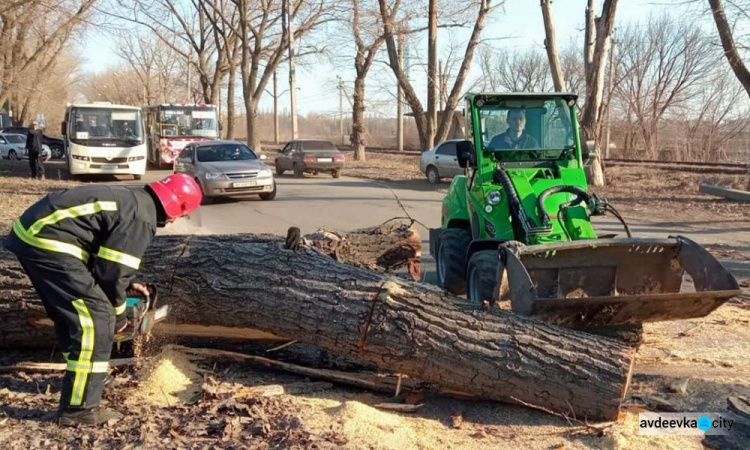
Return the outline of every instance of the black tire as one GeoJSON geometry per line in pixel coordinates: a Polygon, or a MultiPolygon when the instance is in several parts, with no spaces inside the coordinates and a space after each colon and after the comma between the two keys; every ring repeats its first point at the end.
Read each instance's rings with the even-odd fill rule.
{"type": "Polygon", "coordinates": [[[428,181],[432,184],[439,184],[441,179],[437,168],[433,166],[428,166],[426,170],[426,176],[428,181]]]}
{"type": "Polygon", "coordinates": [[[10,150],[8,153],[8,159],[11,160],[18,160],[18,157],[16,152],[14,151],[16,150],[10,150]]]}
{"type": "Polygon", "coordinates": [[[498,250],[482,250],[473,254],[469,260],[466,271],[467,295],[467,300],[473,303],[480,305],[486,301],[491,305],[497,288],[498,250]]]}
{"type": "Polygon", "coordinates": [[[472,239],[470,232],[462,229],[454,228],[450,228],[442,231],[438,243],[436,262],[436,267],[438,282],[439,285],[453,294],[460,295],[466,293],[465,272],[465,266],[467,250],[472,239]]]}
{"type": "Polygon", "coordinates": [[[286,170],[282,169],[281,168],[278,161],[276,161],[275,165],[275,169],[276,175],[280,176],[284,175],[285,171],[286,170]]]}
{"type": "Polygon", "coordinates": [[[332,173],[332,177],[338,179],[336,178],[340,178],[340,174],[341,170],[340,169],[336,169],[331,172],[332,173]]]}
{"type": "Polygon", "coordinates": [[[297,178],[301,178],[304,176],[304,172],[303,170],[299,168],[299,167],[296,163],[293,165],[294,175],[297,178]]]}
{"type": "Polygon", "coordinates": [[[58,145],[52,145],[54,146],[50,146],[51,156],[52,159],[62,159],[65,155],[65,153],[64,148],[58,145]]]}
{"type": "Polygon", "coordinates": [[[276,195],[277,192],[277,188],[275,182],[274,182],[273,186],[273,190],[270,192],[265,193],[261,193],[259,196],[261,200],[265,201],[269,201],[274,199],[276,195]]]}

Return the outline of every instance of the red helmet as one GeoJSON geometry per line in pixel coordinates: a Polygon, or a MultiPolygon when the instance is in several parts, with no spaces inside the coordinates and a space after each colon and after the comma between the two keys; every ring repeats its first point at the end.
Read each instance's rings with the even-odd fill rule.
{"type": "Polygon", "coordinates": [[[168,218],[173,219],[187,215],[199,207],[202,201],[202,192],[197,182],[187,175],[180,173],[176,173],[161,180],[148,184],[159,199],[163,207],[168,218]]]}

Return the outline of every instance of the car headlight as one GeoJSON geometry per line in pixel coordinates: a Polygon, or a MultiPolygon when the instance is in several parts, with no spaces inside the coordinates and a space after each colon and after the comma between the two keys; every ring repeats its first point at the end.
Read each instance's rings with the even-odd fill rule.
{"type": "Polygon", "coordinates": [[[272,171],[269,169],[264,169],[260,171],[259,171],[257,175],[258,178],[262,178],[271,177],[272,175],[272,171]]]}
{"type": "Polygon", "coordinates": [[[218,179],[223,177],[223,173],[215,173],[209,172],[205,174],[206,181],[207,180],[213,180],[218,179]]]}
{"type": "Polygon", "coordinates": [[[498,190],[492,190],[487,193],[486,196],[487,203],[491,205],[495,205],[499,204],[502,198],[502,193],[498,190]]]}

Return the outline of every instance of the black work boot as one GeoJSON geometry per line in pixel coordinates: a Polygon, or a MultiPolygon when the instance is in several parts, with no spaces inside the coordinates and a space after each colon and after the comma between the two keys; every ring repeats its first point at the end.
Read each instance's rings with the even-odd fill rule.
{"type": "Polygon", "coordinates": [[[119,421],[124,416],[116,411],[101,407],[95,407],[84,409],[69,409],[63,410],[58,413],[58,423],[62,426],[89,425],[97,426],[112,421],[119,421]]]}

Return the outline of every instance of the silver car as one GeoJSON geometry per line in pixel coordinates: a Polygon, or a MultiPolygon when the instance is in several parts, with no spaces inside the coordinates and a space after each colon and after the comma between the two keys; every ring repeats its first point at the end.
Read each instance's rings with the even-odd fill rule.
{"type": "MultiPolygon", "coordinates": [[[[28,151],[26,148],[27,135],[12,133],[2,133],[0,136],[0,157],[11,160],[28,159],[28,151]]],[[[50,159],[51,155],[50,147],[43,143],[42,156],[45,161],[50,159]]]]}
{"type": "Polygon", "coordinates": [[[464,170],[459,166],[456,151],[456,143],[463,141],[460,139],[442,141],[433,148],[422,153],[421,157],[420,166],[421,171],[425,174],[429,182],[435,184],[439,183],[442,178],[452,178],[453,176],[463,174],[464,170]]]}
{"type": "Polygon", "coordinates": [[[174,173],[184,173],[194,177],[200,186],[207,203],[213,198],[244,195],[259,195],[262,200],[274,200],[276,193],[276,186],[272,172],[263,161],[265,155],[258,157],[247,145],[234,141],[207,141],[188,144],[174,161],[174,173]]]}

